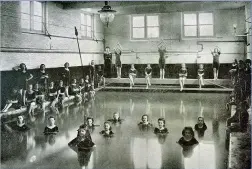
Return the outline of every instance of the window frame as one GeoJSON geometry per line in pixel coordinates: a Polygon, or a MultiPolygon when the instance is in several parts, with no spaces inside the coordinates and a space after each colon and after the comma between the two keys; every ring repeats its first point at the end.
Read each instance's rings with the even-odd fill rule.
{"type": "Polygon", "coordinates": [[[23,33],[33,33],[42,34],[46,34],[45,27],[46,25],[47,27],[46,21],[47,23],[46,16],[46,2],[38,1],[36,1],[37,2],[41,3],[42,7],[42,23],[41,27],[42,26],[41,30],[35,30],[34,27],[34,17],[38,15],[35,15],[34,12],[34,3],[35,1],[31,1],[29,1],[30,5],[30,14],[24,13],[23,14],[21,7],[22,9],[21,0],[20,3],[20,15],[25,14],[29,15],[30,23],[30,27],[29,29],[25,28],[22,27],[22,17],[20,17],[21,21],[21,26],[20,26],[23,33]]]}
{"type": "Polygon", "coordinates": [[[131,36],[130,34],[131,40],[142,41],[151,40],[160,39],[160,15],[158,14],[134,14],[136,15],[131,15],[130,18],[130,30],[131,36]],[[134,17],[138,17],[139,16],[143,16],[144,18],[144,27],[139,27],[140,28],[144,28],[144,38],[134,38],[133,35],[133,28],[137,28],[137,27],[133,27],[133,19],[134,17]],[[147,26],[147,16],[158,16],[158,26],[147,26]],[[152,28],[150,27],[158,27],[159,32],[158,33],[158,37],[152,37],[154,38],[148,37],[148,28],[152,28]]]}
{"type": "MultiPolygon", "coordinates": [[[[94,14],[93,13],[89,13],[84,11],[81,11],[80,16],[80,37],[83,39],[94,39],[94,14]],[[87,23],[87,25],[82,25],[81,22],[82,22],[81,18],[82,20],[81,16],[82,14],[86,15],[90,15],[91,19],[91,37],[82,35],[82,31],[81,27],[84,26],[86,26],[87,29],[89,27],[87,23]]],[[[87,36],[87,31],[88,31],[86,28],[86,34],[87,36]]]]}
{"type": "Polygon", "coordinates": [[[182,32],[181,32],[183,36],[181,36],[185,39],[198,39],[211,38],[215,38],[216,34],[215,33],[215,24],[214,20],[215,16],[213,11],[197,11],[195,12],[183,12],[182,15],[182,32]],[[184,14],[196,14],[196,36],[185,36],[185,26],[186,26],[188,25],[184,25],[184,14]],[[213,35],[211,36],[200,36],[200,26],[203,25],[212,25],[213,27],[213,35]],[[203,14],[201,13],[211,13],[212,15],[212,24],[199,24],[199,14],[203,14]]]}

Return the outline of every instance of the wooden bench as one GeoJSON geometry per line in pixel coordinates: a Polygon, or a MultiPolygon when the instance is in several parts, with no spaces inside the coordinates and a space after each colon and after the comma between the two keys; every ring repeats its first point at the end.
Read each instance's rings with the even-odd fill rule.
{"type": "MultiPolygon", "coordinates": [[[[5,117],[3,116],[16,115],[23,113],[27,111],[27,107],[24,107],[22,108],[11,111],[8,111],[4,113],[2,113],[0,114],[0,118],[5,117]]],[[[74,96],[70,96],[69,98],[65,98],[64,102],[74,101],[73,100],[75,97],[74,96]]],[[[50,103],[49,101],[45,101],[45,108],[48,108],[50,104],[50,103]]],[[[34,107],[37,108],[37,105],[34,107]]]]}

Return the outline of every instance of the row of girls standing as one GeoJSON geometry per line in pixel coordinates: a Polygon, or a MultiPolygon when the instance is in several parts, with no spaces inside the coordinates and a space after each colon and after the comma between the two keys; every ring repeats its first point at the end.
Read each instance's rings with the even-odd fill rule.
{"type": "MultiPolygon", "coordinates": [[[[107,78],[111,78],[112,76],[112,54],[109,47],[107,47],[105,48],[104,57],[104,77],[107,78]]],[[[115,61],[115,65],[117,72],[117,78],[121,78],[121,69],[122,65],[120,57],[121,57],[122,52],[122,48],[120,44],[118,42],[115,48],[114,47],[115,61]]]]}
{"type": "MultiPolygon", "coordinates": [[[[167,51],[165,45],[161,43],[158,47],[159,58],[158,63],[160,71],[160,79],[164,79],[165,75],[166,60],[168,56],[166,56],[167,51]]],[[[104,77],[109,78],[113,77],[112,76],[112,52],[111,52],[109,47],[106,47],[104,54],[104,77]]],[[[220,57],[221,51],[219,47],[215,47],[213,51],[211,51],[211,55],[213,56],[213,62],[212,66],[213,70],[214,80],[217,80],[218,78],[220,63],[219,59],[220,57]]],[[[120,44],[118,42],[115,48],[114,47],[115,61],[115,65],[117,72],[117,78],[121,78],[121,72],[122,64],[121,60],[122,48],[120,44]]],[[[203,68],[203,64],[201,64],[199,68],[200,70],[200,72],[198,72],[199,82],[200,89],[204,84],[203,79],[203,77],[204,73],[202,72],[203,68]]],[[[183,86],[183,85],[184,80],[181,80],[183,86]]],[[[182,66],[182,70],[184,66],[182,66]]],[[[181,91],[182,89],[183,91],[183,87],[180,88],[182,88],[181,91]]],[[[131,69],[130,72],[131,74],[131,69]]]]}

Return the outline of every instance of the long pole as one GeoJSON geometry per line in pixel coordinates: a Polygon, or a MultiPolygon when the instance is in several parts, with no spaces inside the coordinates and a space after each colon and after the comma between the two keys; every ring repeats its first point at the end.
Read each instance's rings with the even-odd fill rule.
{"type": "Polygon", "coordinates": [[[80,58],[82,70],[83,75],[83,79],[84,77],[85,79],[84,70],[82,59],[80,48],[79,43],[78,36],[78,32],[76,26],[75,29],[75,33],[77,40],[78,47],[80,58]]]}

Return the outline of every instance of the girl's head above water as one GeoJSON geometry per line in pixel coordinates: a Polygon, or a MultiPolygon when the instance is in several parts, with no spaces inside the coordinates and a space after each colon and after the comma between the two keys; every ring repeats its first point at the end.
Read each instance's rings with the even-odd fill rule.
{"type": "Polygon", "coordinates": [[[17,118],[17,119],[18,124],[23,124],[24,123],[24,119],[23,115],[19,115],[17,118]]]}
{"type": "Polygon", "coordinates": [[[113,119],[115,120],[119,120],[120,118],[119,113],[115,112],[113,115],[113,119]]]}
{"type": "Polygon", "coordinates": [[[52,116],[51,115],[48,119],[48,124],[51,126],[55,125],[55,118],[52,116]]]}
{"type": "Polygon", "coordinates": [[[109,131],[110,130],[111,132],[112,129],[110,123],[106,121],[105,123],[104,121],[104,129],[105,131],[109,131]]]}
{"type": "Polygon", "coordinates": [[[183,131],[182,132],[183,137],[187,139],[190,139],[194,137],[194,132],[192,127],[184,127],[183,131]]]}
{"type": "Polygon", "coordinates": [[[198,124],[204,124],[204,118],[202,117],[198,117],[198,124]]]}
{"type": "Polygon", "coordinates": [[[78,131],[78,135],[76,136],[84,137],[86,135],[87,131],[87,127],[84,123],[84,125],[81,125],[77,131],[78,131]]]}
{"type": "Polygon", "coordinates": [[[94,122],[94,119],[91,117],[87,117],[87,124],[88,126],[92,126],[94,122]]]}
{"type": "Polygon", "coordinates": [[[149,118],[147,114],[144,114],[142,117],[142,122],[144,123],[148,123],[148,120],[149,118]]]}
{"type": "Polygon", "coordinates": [[[158,124],[160,128],[163,127],[165,127],[165,119],[163,118],[159,118],[158,120],[158,124]]]}

